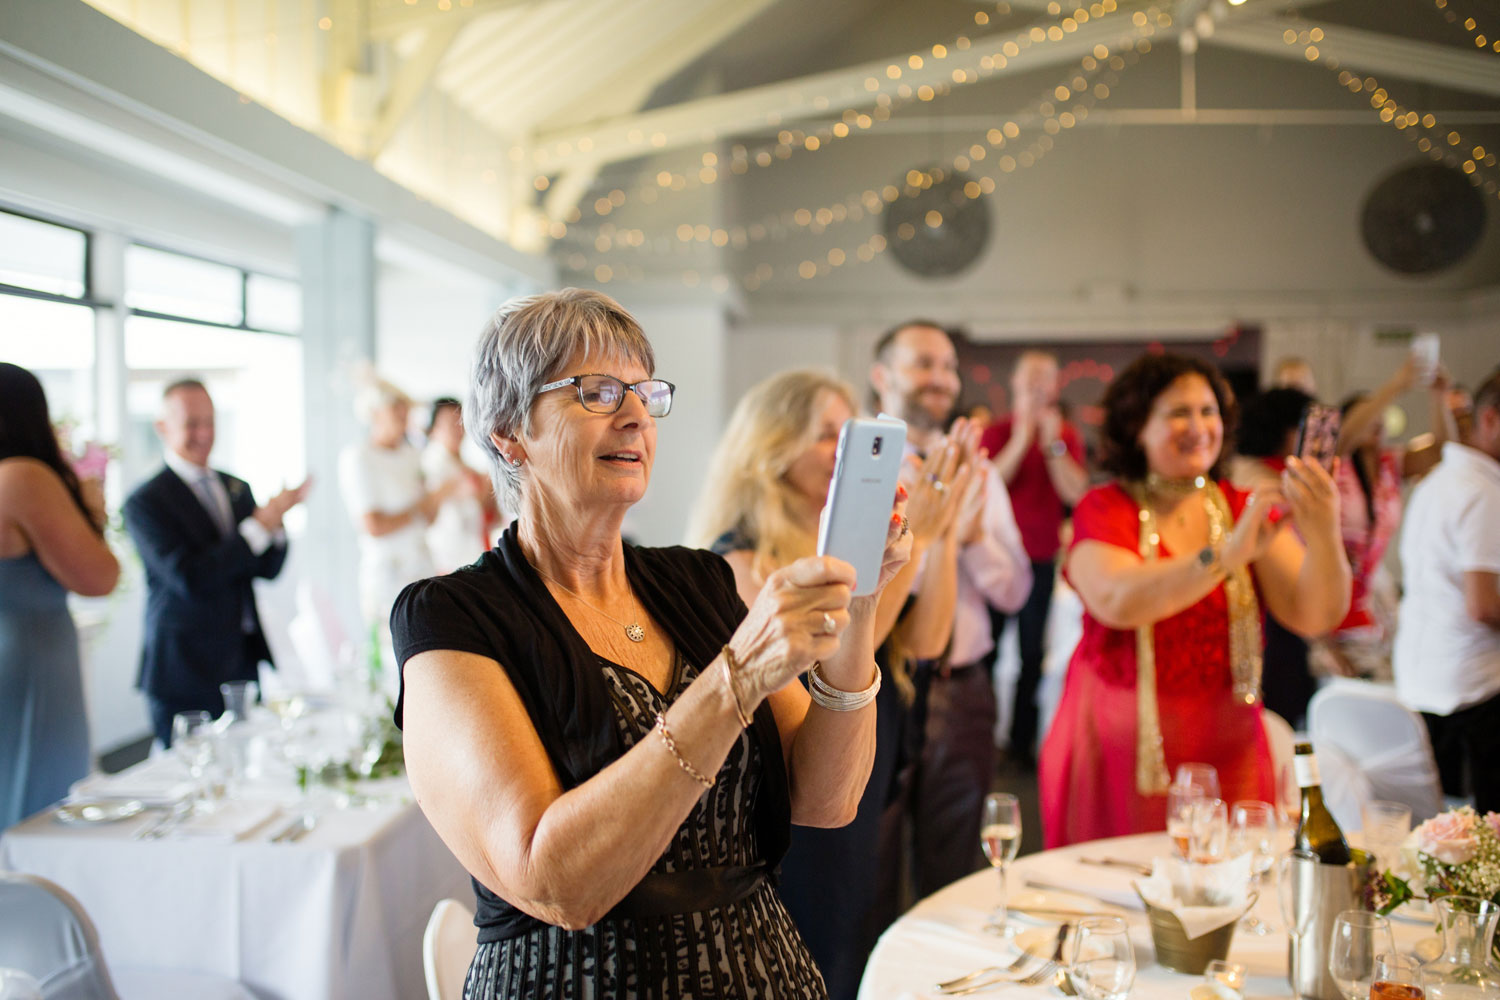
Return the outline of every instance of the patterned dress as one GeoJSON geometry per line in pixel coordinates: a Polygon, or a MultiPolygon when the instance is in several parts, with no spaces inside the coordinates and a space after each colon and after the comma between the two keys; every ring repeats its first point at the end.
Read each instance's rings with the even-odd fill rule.
{"type": "MultiPolygon", "coordinates": [[[[694,913],[649,918],[609,917],[578,932],[545,925],[513,938],[480,944],[465,985],[464,1000],[498,1000],[502,998],[746,998],[826,997],[823,980],[772,884],[768,881],[739,902],[694,913]]],[[[747,733],[731,749],[712,789],[707,789],[651,871],[672,872],[713,867],[752,865],[760,858],[752,809],[763,776],[760,749],[747,733]]],[[[602,658],[598,661],[613,698],[616,728],[626,749],[652,735],[655,717],[681,695],[699,672],[677,656],[669,690],[662,695],[637,673],[602,658]]]]}

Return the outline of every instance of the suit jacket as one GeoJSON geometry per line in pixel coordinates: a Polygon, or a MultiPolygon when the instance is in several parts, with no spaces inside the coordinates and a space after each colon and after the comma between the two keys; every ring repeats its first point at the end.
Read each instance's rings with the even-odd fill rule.
{"type": "MultiPolygon", "coordinates": [[[[276,577],[287,554],[285,544],[273,544],[257,557],[237,530],[224,537],[193,489],[168,467],[132,492],[123,509],[125,523],[144,563],[148,590],[143,648],[137,686],[153,698],[179,706],[212,709],[223,704],[217,685],[229,680],[256,679],[258,661],[271,659],[254,604],[252,579],[276,577]],[[255,624],[247,635],[242,626],[247,606],[255,624]]],[[[217,471],[227,491],[236,525],[254,511],[256,504],[247,482],[217,471]]]]}

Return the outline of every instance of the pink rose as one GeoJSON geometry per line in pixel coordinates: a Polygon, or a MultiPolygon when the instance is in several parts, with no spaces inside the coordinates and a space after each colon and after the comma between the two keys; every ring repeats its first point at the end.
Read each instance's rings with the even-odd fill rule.
{"type": "Polygon", "coordinates": [[[1484,820],[1498,838],[1500,836],[1500,813],[1492,811],[1485,815],[1484,820]]]}
{"type": "Polygon", "coordinates": [[[1422,824],[1415,831],[1418,850],[1445,864],[1454,865],[1466,863],[1474,857],[1479,847],[1476,828],[1476,817],[1470,812],[1453,812],[1438,815],[1422,824]]]}

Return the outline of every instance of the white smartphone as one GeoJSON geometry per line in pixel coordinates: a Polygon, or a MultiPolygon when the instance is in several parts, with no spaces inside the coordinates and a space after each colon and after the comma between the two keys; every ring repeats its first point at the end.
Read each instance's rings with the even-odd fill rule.
{"type": "Polygon", "coordinates": [[[1418,378],[1423,385],[1430,385],[1437,376],[1440,359],[1440,339],[1437,333],[1426,332],[1415,335],[1410,343],[1410,351],[1418,366],[1418,378]]]}
{"type": "Polygon", "coordinates": [[[818,538],[817,554],[834,556],[851,564],[856,572],[855,596],[873,594],[877,584],[906,441],[906,423],[891,417],[848,419],[841,428],[836,455],[836,462],[818,538]]]}

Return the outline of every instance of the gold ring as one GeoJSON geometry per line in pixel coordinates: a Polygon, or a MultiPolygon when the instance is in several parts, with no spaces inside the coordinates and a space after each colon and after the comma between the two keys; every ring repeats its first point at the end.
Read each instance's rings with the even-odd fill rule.
{"type": "Polygon", "coordinates": [[[947,489],[947,485],[942,481],[934,478],[931,483],[932,487],[935,492],[942,493],[947,489]]]}
{"type": "Polygon", "coordinates": [[[898,535],[898,539],[904,536],[909,533],[909,520],[907,516],[902,515],[901,520],[901,529],[898,535]]]}

